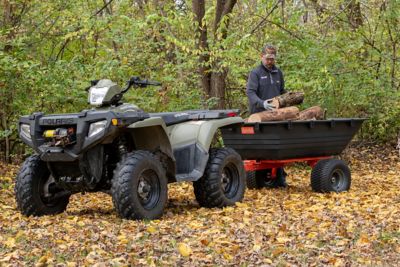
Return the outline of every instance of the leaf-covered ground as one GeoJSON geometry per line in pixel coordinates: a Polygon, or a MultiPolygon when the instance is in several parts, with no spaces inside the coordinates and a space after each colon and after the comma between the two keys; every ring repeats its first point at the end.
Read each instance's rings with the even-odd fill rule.
{"type": "Polygon", "coordinates": [[[0,266],[52,265],[59,266],[116,266],[183,265],[187,266],[210,265],[214,266],[227,265],[244,266],[261,265],[270,266],[304,265],[319,266],[323,265],[348,266],[400,266],[400,166],[398,151],[374,147],[349,150],[344,157],[351,163],[353,180],[351,191],[338,194],[323,194],[313,193],[309,185],[310,170],[305,167],[288,167],[290,187],[286,189],[247,190],[244,201],[236,206],[222,209],[200,209],[194,198],[191,183],[169,185],[169,204],[162,219],[155,221],[130,221],[117,218],[109,196],[99,193],[73,196],[66,212],[61,215],[27,219],[16,210],[13,192],[13,179],[19,167],[0,165],[0,266]]]}

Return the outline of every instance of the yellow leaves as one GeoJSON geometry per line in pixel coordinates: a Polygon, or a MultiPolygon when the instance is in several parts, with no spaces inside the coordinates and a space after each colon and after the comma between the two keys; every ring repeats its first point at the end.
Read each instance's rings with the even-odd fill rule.
{"type": "Polygon", "coordinates": [[[6,247],[10,248],[14,248],[16,246],[16,242],[15,238],[9,237],[5,243],[6,247]]]}
{"type": "Polygon", "coordinates": [[[231,206],[227,206],[229,207],[224,207],[223,210],[224,214],[229,216],[232,212],[234,212],[235,209],[231,206]]]}
{"type": "Polygon", "coordinates": [[[184,243],[179,243],[178,246],[178,250],[180,254],[184,257],[188,257],[192,254],[192,250],[188,244],[184,243]]]}
{"type": "Polygon", "coordinates": [[[290,189],[286,190],[274,189],[248,190],[242,203],[220,209],[200,208],[194,197],[191,183],[169,184],[169,204],[162,219],[149,222],[122,220],[116,216],[110,195],[101,194],[73,195],[65,213],[59,215],[29,218],[16,211],[12,189],[0,189],[0,266],[29,264],[56,265],[61,261],[68,267],[83,266],[154,266],[187,265],[193,266],[214,265],[221,266],[244,263],[249,265],[284,266],[310,265],[321,266],[372,265],[382,265],[393,262],[393,258],[400,254],[399,239],[400,212],[396,205],[398,198],[396,175],[388,176],[368,170],[370,164],[356,165],[352,165],[353,183],[351,192],[340,194],[319,194],[312,192],[308,184],[310,171],[298,168],[287,168],[290,189]],[[370,177],[365,181],[364,176],[370,177]]]}
{"type": "Polygon", "coordinates": [[[336,246],[340,247],[345,246],[349,243],[348,242],[347,240],[340,240],[336,242],[336,246]]]}
{"type": "Polygon", "coordinates": [[[193,221],[189,223],[189,227],[194,230],[200,229],[203,228],[204,224],[203,226],[203,223],[197,221],[193,221]]]}
{"type": "Polygon", "coordinates": [[[153,234],[157,232],[157,229],[155,227],[150,225],[150,226],[147,227],[146,231],[151,234],[153,234]]]}
{"type": "Polygon", "coordinates": [[[223,256],[226,260],[231,261],[233,260],[233,256],[232,255],[227,253],[223,253],[223,256]]]}
{"type": "Polygon", "coordinates": [[[272,260],[268,258],[264,258],[263,261],[266,265],[267,264],[271,265],[273,262],[272,260]]]}
{"type": "Polygon", "coordinates": [[[36,266],[44,266],[46,264],[48,260],[48,257],[49,256],[45,255],[43,256],[37,261],[36,266]]]}
{"type": "Polygon", "coordinates": [[[245,203],[240,202],[236,202],[236,206],[239,207],[243,208],[247,208],[249,206],[245,203]]]}
{"type": "Polygon", "coordinates": [[[54,263],[53,254],[52,256],[51,252],[47,252],[47,253],[41,256],[35,264],[35,267],[42,267],[50,265],[53,263],[54,263]]]}
{"type": "Polygon", "coordinates": [[[311,232],[309,233],[308,233],[306,237],[309,239],[312,239],[314,238],[319,234],[315,232],[311,232]]]}
{"type": "Polygon", "coordinates": [[[119,243],[125,245],[129,243],[129,241],[127,237],[125,236],[127,235],[122,234],[117,237],[119,241],[119,243]]]}
{"type": "Polygon", "coordinates": [[[260,251],[261,247],[261,245],[259,244],[254,244],[252,249],[255,253],[256,252],[260,251]]]}
{"type": "Polygon", "coordinates": [[[291,239],[287,237],[276,237],[276,240],[278,244],[284,244],[291,241],[291,239]]]}

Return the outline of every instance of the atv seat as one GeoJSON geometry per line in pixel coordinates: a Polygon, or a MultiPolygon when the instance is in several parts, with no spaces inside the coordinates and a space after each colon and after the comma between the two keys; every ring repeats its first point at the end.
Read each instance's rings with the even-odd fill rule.
{"type": "Polygon", "coordinates": [[[152,113],[149,113],[150,117],[161,117],[164,121],[167,126],[194,120],[201,120],[220,119],[235,116],[239,113],[239,110],[192,110],[188,111],[174,112],[152,113]]]}

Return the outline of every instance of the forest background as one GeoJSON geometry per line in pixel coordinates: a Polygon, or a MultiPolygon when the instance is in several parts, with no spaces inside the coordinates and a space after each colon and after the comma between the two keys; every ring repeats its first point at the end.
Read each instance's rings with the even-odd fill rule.
{"type": "Polygon", "coordinates": [[[271,1],[249,0],[188,1],[182,0],[110,0],[78,1],[0,0],[0,160],[9,162],[30,152],[18,141],[17,124],[19,116],[37,111],[48,113],[76,112],[88,107],[86,88],[93,79],[109,78],[121,84],[134,75],[162,82],[163,87],[131,90],[125,99],[150,112],[175,111],[194,109],[239,108],[244,116],[248,115],[245,88],[249,71],[259,63],[260,50],[267,42],[276,45],[278,49],[277,65],[284,71],[287,89],[291,91],[303,91],[306,95],[304,107],[319,105],[327,109],[329,117],[368,117],[358,136],[359,140],[396,144],[400,126],[400,82],[399,78],[400,22],[400,2],[393,0],[375,0],[367,1],[279,0],[271,1]]]}

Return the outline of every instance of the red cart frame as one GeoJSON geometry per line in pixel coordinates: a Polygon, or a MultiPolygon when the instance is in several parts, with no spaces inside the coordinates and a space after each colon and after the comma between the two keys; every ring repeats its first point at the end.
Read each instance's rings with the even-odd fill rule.
{"type": "Polygon", "coordinates": [[[313,168],[317,163],[320,160],[332,158],[332,156],[321,156],[319,157],[315,157],[297,158],[293,159],[277,160],[244,160],[244,165],[246,172],[251,171],[262,170],[267,169],[271,169],[271,176],[276,178],[276,174],[277,168],[283,167],[289,164],[291,164],[297,162],[304,162],[308,164],[309,166],[313,168]]]}

